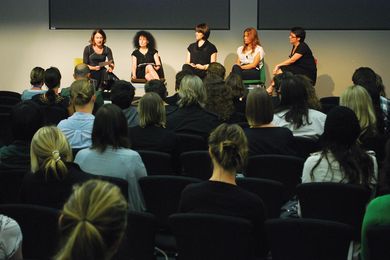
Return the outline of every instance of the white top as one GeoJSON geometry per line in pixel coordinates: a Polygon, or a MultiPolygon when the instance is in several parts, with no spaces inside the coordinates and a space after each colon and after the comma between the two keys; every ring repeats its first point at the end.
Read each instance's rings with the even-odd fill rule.
{"type": "Polygon", "coordinates": [[[135,151],[125,148],[113,149],[112,147],[108,147],[105,151],[101,153],[89,148],[79,151],[76,156],[74,162],[78,164],[83,171],[89,173],[96,175],[115,177],[127,180],[128,184],[128,192],[129,206],[130,210],[142,211],[145,210],[141,190],[138,183],[138,179],[147,175],[145,167],[139,154],[135,151]]]}
{"type": "MultiPolygon", "coordinates": [[[[327,154],[330,164],[330,168],[327,159],[323,158],[315,169],[313,173],[313,180],[310,175],[313,168],[321,156],[321,152],[316,152],[306,159],[303,170],[302,177],[302,183],[319,182],[327,182],[348,183],[349,181],[345,178],[344,174],[341,169],[339,163],[335,159],[332,153],[327,154]]],[[[378,168],[374,151],[367,151],[367,153],[371,158],[373,162],[374,166],[374,174],[375,178],[371,183],[373,187],[376,183],[375,179],[376,180],[378,175],[378,168]]]]}
{"type": "Polygon", "coordinates": [[[253,62],[256,55],[260,53],[260,62],[258,66],[258,69],[262,68],[263,64],[263,60],[265,55],[265,53],[263,49],[260,45],[257,45],[254,52],[252,54],[251,50],[244,53],[242,51],[244,47],[245,46],[242,46],[238,47],[237,51],[237,55],[238,55],[240,61],[240,65],[242,65],[249,64],[253,62]]]}
{"type": "Polygon", "coordinates": [[[4,215],[0,215],[0,259],[8,259],[12,257],[20,247],[22,242],[22,233],[20,228],[17,222],[14,220],[4,215]]]}
{"type": "Polygon", "coordinates": [[[322,135],[326,118],[326,114],[316,110],[309,109],[308,114],[309,124],[306,123],[306,120],[303,121],[303,125],[296,129],[292,123],[286,121],[284,115],[286,114],[287,110],[282,111],[275,114],[272,123],[276,126],[289,128],[292,131],[294,136],[300,136],[314,139],[318,139],[320,135],[322,135]]]}

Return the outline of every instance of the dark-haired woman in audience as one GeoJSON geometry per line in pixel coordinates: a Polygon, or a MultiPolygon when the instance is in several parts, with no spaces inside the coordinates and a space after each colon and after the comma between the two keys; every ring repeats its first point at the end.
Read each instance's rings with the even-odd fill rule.
{"type": "Polygon", "coordinates": [[[175,149],[177,143],[177,139],[175,133],[165,128],[166,124],[166,115],[164,103],[160,96],[156,93],[150,92],[144,95],[140,100],[138,106],[139,122],[140,120],[139,126],[129,128],[129,135],[132,148],[136,150],[148,150],[164,152],[172,154],[175,149]]]}
{"type": "Polygon", "coordinates": [[[240,75],[243,80],[259,79],[260,75],[259,71],[263,65],[263,61],[265,53],[262,47],[261,47],[259,38],[256,29],[251,27],[245,29],[243,35],[243,46],[241,46],[237,49],[237,53],[238,57],[236,63],[232,68],[232,72],[240,75]]]}
{"type": "Polygon", "coordinates": [[[145,79],[149,81],[153,79],[160,79],[159,73],[161,70],[161,65],[160,58],[156,49],[156,43],[154,38],[150,32],[144,31],[138,31],[133,40],[133,44],[136,49],[131,53],[132,59],[132,72],[131,79],[145,79]]]}
{"type": "Polygon", "coordinates": [[[71,148],[65,136],[57,127],[51,126],[47,126],[39,129],[35,134],[31,143],[31,150],[30,154],[31,160],[31,173],[26,174],[21,189],[21,197],[22,203],[43,205],[44,206],[61,209],[67,198],[68,198],[72,191],[72,186],[77,183],[81,183],[93,177],[92,175],[83,172],[78,165],[72,162],[73,157],[71,148]]]}
{"type": "Polygon", "coordinates": [[[245,114],[246,98],[248,92],[244,86],[241,76],[235,73],[230,73],[228,77],[227,77],[225,81],[225,85],[232,91],[232,96],[233,104],[235,108],[236,112],[240,113],[245,114]]]}
{"type": "Polygon", "coordinates": [[[49,113],[48,111],[45,111],[46,120],[46,124],[53,124],[58,125],[59,121],[68,117],[70,113],[70,101],[68,97],[63,97],[59,94],[59,90],[61,83],[61,74],[57,67],[49,67],[45,72],[44,80],[46,85],[48,89],[46,93],[33,96],[32,100],[38,103],[38,104],[46,109],[50,109],[50,107],[57,107],[60,111],[53,116],[53,113],[49,113]]]}
{"type": "Polygon", "coordinates": [[[237,170],[242,169],[246,163],[248,150],[246,137],[241,128],[235,124],[229,125],[225,123],[217,127],[211,134],[208,141],[209,147],[209,152],[213,165],[213,172],[211,178],[207,181],[197,184],[188,185],[183,191],[178,212],[205,213],[224,215],[243,218],[252,222],[254,226],[254,233],[256,237],[256,252],[263,251],[265,242],[264,238],[259,234],[263,234],[263,223],[265,219],[265,215],[263,203],[259,197],[238,187],[236,183],[236,176],[237,170]]]}
{"type": "Polygon", "coordinates": [[[317,139],[323,132],[326,115],[316,110],[309,108],[308,101],[308,97],[306,89],[300,78],[294,75],[293,76],[289,76],[281,80],[280,87],[280,93],[281,97],[280,104],[275,111],[274,120],[273,118],[272,124],[282,127],[287,127],[293,132],[294,136],[301,136],[314,139],[317,139]]]}
{"type": "Polygon", "coordinates": [[[42,90],[42,86],[44,85],[44,75],[45,71],[43,68],[39,67],[34,67],[31,72],[30,75],[30,80],[31,88],[23,91],[21,98],[23,100],[28,100],[32,98],[34,96],[38,94],[42,94],[46,92],[46,90],[42,90]]]}
{"type": "Polygon", "coordinates": [[[294,155],[296,154],[293,149],[293,143],[294,141],[292,132],[287,128],[274,126],[271,122],[274,116],[272,102],[271,98],[263,88],[256,88],[249,92],[246,103],[246,115],[248,123],[250,127],[243,129],[248,140],[249,150],[249,156],[265,154],[271,154],[294,155]]]}
{"type": "Polygon", "coordinates": [[[98,180],[91,180],[84,183],[80,186],[76,186],[72,194],[64,206],[59,219],[59,229],[62,242],[61,248],[57,254],[53,259],[58,260],[90,260],[99,259],[110,260],[117,251],[125,232],[127,224],[127,203],[118,187],[110,183],[98,180]]]}
{"type": "Polygon", "coordinates": [[[95,117],[92,134],[92,144],[91,148],[84,149],[78,152],[74,161],[80,166],[83,171],[96,175],[100,175],[114,177],[123,179],[128,182],[128,196],[130,209],[140,211],[144,209],[142,196],[138,181],[140,177],[146,176],[146,170],[141,158],[138,153],[130,149],[130,144],[128,136],[128,128],[126,119],[122,111],[118,106],[111,104],[106,104],[99,109],[95,117]]]}
{"type": "Polygon", "coordinates": [[[200,23],[195,28],[195,34],[196,42],[189,45],[187,49],[187,54],[186,63],[183,65],[182,70],[187,70],[191,71],[195,74],[201,78],[205,77],[209,64],[217,61],[217,49],[214,44],[210,43],[208,40],[210,33],[210,29],[208,25],[204,23],[200,23]]]}
{"type": "Polygon", "coordinates": [[[83,57],[83,63],[88,65],[91,74],[91,78],[97,80],[97,87],[101,88],[102,81],[106,79],[107,72],[112,72],[115,66],[112,52],[110,48],[105,45],[107,38],[105,32],[101,29],[95,29],[92,33],[90,40],[89,39],[90,44],[84,48],[83,57]],[[104,65],[105,61],[108,65],[104,65]],[[106,66],[108,67],[106,70],[106,66]]]}
{"type": "Polygon", "coordinates": [[[291,52],[288,59],[276,65],[273,71],[273,75],[288,71],[294,74],[301,74],[307,76],[312,82],[313,86],[315,85],[317,76],[317,71],[316,62],[311,50],[305,42],[306,33],[304,29],[300,27],[293,27],[290,31],[289,39],[291,44],[293,45],[291,52]]]}

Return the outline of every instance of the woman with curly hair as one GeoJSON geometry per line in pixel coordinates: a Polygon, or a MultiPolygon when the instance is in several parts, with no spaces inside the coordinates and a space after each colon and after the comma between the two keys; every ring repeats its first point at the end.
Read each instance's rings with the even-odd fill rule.
{"type": "Polygon", "coordinates": [[[144,31],[138,31],[133,40],[134,47],[136,48],[132,53],[132,79],[145,79],[149,81],[153,79],[160,79],[161,74],[161,65],[160,58],[156,49],[155,50],[156,45],[155,40],[151,33],[144,31]]]}

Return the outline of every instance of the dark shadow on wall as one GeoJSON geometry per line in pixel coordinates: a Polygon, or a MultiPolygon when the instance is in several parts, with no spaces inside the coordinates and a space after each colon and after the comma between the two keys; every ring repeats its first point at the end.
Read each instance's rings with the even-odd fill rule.
{"type": "Polygon", "coordinates": [[[323,97],[334,96],[335,83],[334,82],[332,78],[327,74],[324,74],[319,76],[318,75],[316,85],[315,87],[317,95],[319,98],[323,97]]]}

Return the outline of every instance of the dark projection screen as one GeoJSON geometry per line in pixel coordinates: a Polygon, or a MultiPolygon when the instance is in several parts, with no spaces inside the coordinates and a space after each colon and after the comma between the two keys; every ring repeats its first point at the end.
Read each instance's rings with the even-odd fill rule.
{"type": "Polygon", "coordinates": [[[205,22],[213,29],[230,29],[230,0],[49,0],[49,25],[50,29],[92,29],[96,28],[113,29],[193,29],[196,24],[205,22]]]}
{"type": "Polygon", "coordinates": [[[295,26],[300,26],[306,29],[354,30],[386,30],[390,29],[390,0],[328,0],[324,1],[310,0],[258,0],[258,29],[288,29],[295,26]]]}

